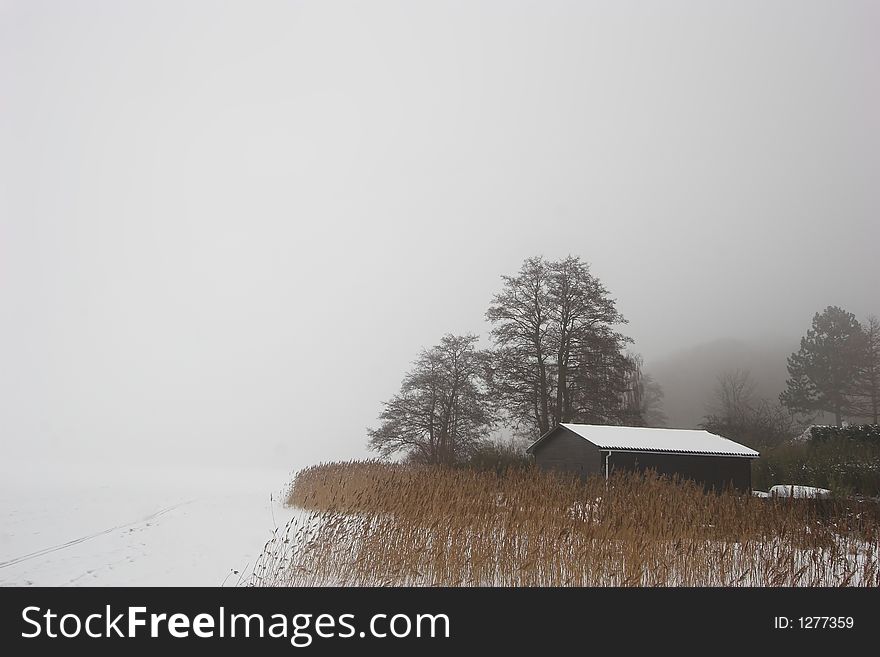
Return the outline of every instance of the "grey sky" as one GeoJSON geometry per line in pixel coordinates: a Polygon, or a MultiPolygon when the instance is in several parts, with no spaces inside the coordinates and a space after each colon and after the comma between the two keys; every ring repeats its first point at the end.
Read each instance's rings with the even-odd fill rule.
{"type": "Polygon", "coordinates": [[[718,336],[801,335],[816,310],[833,303],[861,315],[880,311],[876,263],[880,213],[880,4],[873,2],[350,2],[27,2],[0,2],[0,437],[6,451],[88,459],[109,451],[109,458],[311,461],[364,455],[364,432],[421,346],[435,343],[444,332],[485,332],[483,313],[502,273],[513,273],[528,255],[581,255],[616,296],[638,350],[649,360],[718,336]]]}

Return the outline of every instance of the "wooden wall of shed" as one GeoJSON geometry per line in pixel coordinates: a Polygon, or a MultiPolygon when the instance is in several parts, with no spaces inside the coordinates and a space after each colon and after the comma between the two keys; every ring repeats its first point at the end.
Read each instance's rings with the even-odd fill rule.
{"type": "Polygon", "coordinates": [[[743,492],[751,491],[751,459],[737,457],[642,453],[616,452],[612,451],[609,462],[610,470],[629,470],[644,471],[650,469],[655,471],[659,474],[671,476],[677,474],[682,478],[689,479],[701,484],[708,490],[721,490],[730,487],[743,492]]]}
{"type": "Polygon", "coordinates": [[[598,448],[584,439],[563,427],[559,427],[538,446],[534,452],[535,463],[540,469],[577,474],[582,477],[598,474],[604,474],[603,466],[598,448]]]}

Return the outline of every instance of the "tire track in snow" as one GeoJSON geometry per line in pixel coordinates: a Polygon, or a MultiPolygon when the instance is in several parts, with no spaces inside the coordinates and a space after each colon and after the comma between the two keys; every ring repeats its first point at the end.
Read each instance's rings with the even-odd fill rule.
{"type": "Polygon", "coordinates": [[[6,561],[0,562],[0,569],[4,568],[52,553],[116,531],[151,521],[160,517],[183,506],[193,503],[197,499],[192,499],[163,508],[138,520],[128,523],[116,526],[91,534],[26,554],[6,561]]]}

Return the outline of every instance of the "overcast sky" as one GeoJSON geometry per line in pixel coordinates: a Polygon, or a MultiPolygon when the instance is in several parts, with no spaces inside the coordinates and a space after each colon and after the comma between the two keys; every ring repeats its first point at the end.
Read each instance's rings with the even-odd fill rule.
{"type": "Polygon", "coordinates": [[[712,338],[802,334],[816,310],[838,303],[860,316],[880,310],[877,259],[880,216],[880,4],[875,1],[511,2],[388,2],[0,1],[0,436],[4,454],[35,454],[45,459],[307,461],[364,456],[365,432],[419,350],[449,331],[486,333],[483,314],[501,279],[530,255],[580,255],[609,288],[630,323],[626,329],[648,361],[712,338]]]}

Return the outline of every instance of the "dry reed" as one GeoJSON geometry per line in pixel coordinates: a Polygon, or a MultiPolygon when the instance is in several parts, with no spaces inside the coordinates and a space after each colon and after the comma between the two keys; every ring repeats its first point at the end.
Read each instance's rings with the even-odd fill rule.
{"type": "Polygon", "coordinates": [[[693,484],[643,475],[616,475],[607,483],[598,477],[585,482],[533,470],[513,471],[502,477],[467,470],[362,462],[317,465],[297,473],[287,502],[304,510],[266,544],[249,583],[255,585],[294,586],[300,585],[587,586],[880,586],[878,545],[880,510],[874,501],[767,499],[732,493],[707,493],[693,484]]]}

